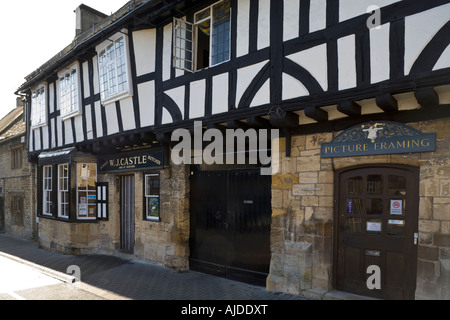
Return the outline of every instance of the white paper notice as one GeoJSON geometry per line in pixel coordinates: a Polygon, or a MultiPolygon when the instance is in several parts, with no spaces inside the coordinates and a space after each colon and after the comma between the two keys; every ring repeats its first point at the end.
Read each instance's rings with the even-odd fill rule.
{"type": "Polygon", "coordinates": [[[378,222],[367,222],[367,231],[380,232],[381,232],[382,228],[382,223],[378,222]]]}

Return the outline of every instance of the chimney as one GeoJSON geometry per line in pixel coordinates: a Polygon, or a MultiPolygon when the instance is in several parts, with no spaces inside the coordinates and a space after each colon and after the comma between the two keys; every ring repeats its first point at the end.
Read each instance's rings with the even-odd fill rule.
{"type": "Polygon", "coordinates": [[[99,22],[108,17],[108,16],[88,6],[82,4],[75,9],[76,17],[76,37],[88,30],[92,29],[95,24],[99,22]]]}

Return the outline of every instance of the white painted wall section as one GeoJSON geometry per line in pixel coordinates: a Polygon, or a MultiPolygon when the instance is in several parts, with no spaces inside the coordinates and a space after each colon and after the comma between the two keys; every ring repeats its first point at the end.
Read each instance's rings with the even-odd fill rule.
{"type": "Polygon", "coordinates": [[[450,19],[450,4],[445,4],[447,5],[440,6],[421,13],[416,14],[405,18],[405,75],[409,75],[412,67],[414,63],[422,51],[433,37],[450,19]]]}
{"type": "Polygon", "coordinates": [[[122,120],[123,127],[124,131],[127,131],[136,129],[136,122],[134,113],[134,109],[132,97],[128,97],[128,98],[121,100],[120,105],[122,120]]]}
{"type": "Polygon", "coordinates": [[[142,127],[151,126],[155,125],[155,85],[154,81],[138,84],[140,112],[141,125],[142,127]]]}
{"type": "Polygon", "coordinates": [[[229,89],[229,79],[228,72],[220,75],[213,77],[213,86],[212,109],[212,114],[217,114],[224,113],[229,111],[228,95],[229,89]]]}
{"type": "Polygon", "coordinates": [[[310,31],[311,33],[316,31],[325,29],[326,27],[326,17],[327,1],[325,0],[312,0],[310,6],[310,31]]]}
{"type": "Polygon", "coordinates": [[[344,0],[340,0],[339,9],[339,18],[340,22],[362,15],[367,13],[369,7],[374,5],[381,8],[394,3],[401,1],[402,0],[344,0]]]}
{"type": "Polygon", "coordinates": [[[137,77],[145,74],[155,72],[155,62],[156,34],[156,29],[150,29],[148,30],[143,30],[132,33],[133,39],[134,49],[136,61],[137,70],[137,77]]]}
{"type": "Polygon", "coordinates": [[[257,46],[258,50],[269,47],[270,43],[270,15],[271,17],[270,8],[270,4],[271,0],[259,0],[259,4],[258,27],[258,42],[257,46]]]}
{"type": "Polygon", "coordinates": [[[248,54],[249,48],[249,24],[250,4],[250,0],[239,0],[238,3],[238,8],[237,29],[236,52],[237,57],[239,57],[248,54]]]}
{"type": "Polygon", "coordinates": [[[390,24],[388,23],[379,27],[379,29],[375,28],[370,29],[370,51],[371,65],[371,83],[376,83],[390,79],[390,24]]]}
{"type": "Polygon", "coordinates": [[[338,72],[339,90],[343,90],[353,88],[357,86],[356,60],[355,41],[355,35],[349,35],[349,36],[338,39],[338,72]]]}
{"type": "Polygon", "coordinates": [[[444,51],[439,59],[433,69],[433,71],[441,69],[450,67],[450,46],[448,46],[444,51]]]}
{"type": "MultiPolygon", "coordinates": [[[[165,92],[175,103],[179,108],[184,119],[184,110],[185,90],[185,86],[181,86],[176,88],[169,90],[165,92]]],[[[170,117],[171,121],[169,122],[164,122],[163,124],[173,123],[173,121],[172,117],[170,117]]],[[[191,93],[192,95],[192,90],[191,93]]]]}
{"type": "Polygon", "coordinates": [[[320,84],[324,91],[328,91],[328,78],[327,47],[326,43],[291,55],[290,54],[287,58],[298,64],[307,70],[320,84]]]}
{"type": "Polygon", "coordinates": [[[190,84],[190,113],[189,115],[190,119],[193,119],[205,116],[205,108],[206,82],[203,78],[203,80],[195,81],[190,84]]]}
{"type": "Polygon", "coordinates": [[[267,80],[261,87],[256,94],[250,105],[250,107],[255,107],[267,104],[271,103],[270,102],[270,80],[267,80]]]}
{"type": "Polygon", "coordinates": [[[242,68],[237,70],[237,79],[236,106],[239,106],[240,101],[244,93],[260,70],[267,64],[267,60],[259,63],[242,68]]]}
{"type": "Polygon", "coordinates": [[[300,0],[284,0],[284,7],[283,36],[283,40],[286,41],[299,37],[299,30],[300,0]]]}
{"type": "Polygon", "coordinates": [[[283,100],[293,99],[298,97],[309,96],[309,92],[303,84],[295,78],[285,73],[283,73],[283,97],[282,95],[283,100]]]}
{"type": "Polygon", "coordinates": [[[163,81],[169,80],[171,75],[172,55],[172,38],[173,34],[172,27],[172,22],[164,27],[163,36],[164,40],[163,41],[163,62],[162,60],[163,68],[163,81]]]}

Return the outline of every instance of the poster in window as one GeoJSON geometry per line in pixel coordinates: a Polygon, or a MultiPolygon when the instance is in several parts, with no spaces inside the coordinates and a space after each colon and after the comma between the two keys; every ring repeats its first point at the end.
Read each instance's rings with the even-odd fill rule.
{"type": "Polygon", "coordinates": [[[148,213],[148,217],[151,218],[159,218],[160,216],[160,207],[159,198],[155,197],[152,197],[148,198],[148,208],[147,206],[148,213]]]}

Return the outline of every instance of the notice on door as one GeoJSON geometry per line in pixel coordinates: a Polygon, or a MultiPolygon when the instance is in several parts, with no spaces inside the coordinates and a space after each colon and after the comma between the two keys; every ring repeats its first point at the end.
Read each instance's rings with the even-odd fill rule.
{"type": "Polygon", "coordinates": [[[382,230],[382,223],[380,222],[369,222],[368,220],[367,225],[367,231],[376,232],[381,232],[382,230]]]}
{"type": "Polygon", "coordinates": [[[403,209],[403,200],[391,200],[390,210],[390,214],[393,215],[402,215],[403,209]]]}

